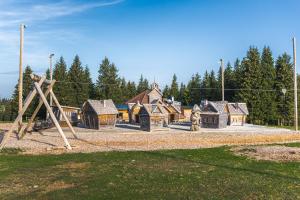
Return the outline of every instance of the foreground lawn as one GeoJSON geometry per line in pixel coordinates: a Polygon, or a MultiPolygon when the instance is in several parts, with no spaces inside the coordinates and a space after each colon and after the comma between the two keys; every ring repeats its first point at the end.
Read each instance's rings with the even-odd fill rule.
{"type": "Polygon", "coordinates": [[[178,150],[147,152],[117,152],[82,154],[47,155],[37,156],[16,155],[14,151],[9,151],[5,154],[0,154],[0,199],[130,199],[300,199],[300,163],[293,162],[281,163],[251,160],[243,157],[234,156],[227,147],[220,148],[193,150],[178,150]]]}

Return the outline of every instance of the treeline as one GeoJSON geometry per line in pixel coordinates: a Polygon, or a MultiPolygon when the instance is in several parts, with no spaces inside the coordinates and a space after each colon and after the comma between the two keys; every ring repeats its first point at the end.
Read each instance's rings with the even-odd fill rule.
{"type": "MultiPolygon", "coordinates": [[[[271,51],[269,47],[265,47],[261,52],[255,47],[250,47],[245,57],[241,60],[237,59],[232,65],[230,62],[226,66],[224,74],[225,80],[225,100],[232,102],[246,102],[250,113],[248,119],[250,123],[261,124],[269,124],[292,125],[294,112],[293,107],[293,68],[291,57],[285,53],[274,59],[271,51]]],[[[75,56],[72,65],[68,67],[62,56],[55,65],[53,73],[53,78],[57,81],[54,88],[55,93],[62,105],[80,107],[85,100],[90,99],[112,99],[117,104],[123,104],[126,100],[151,87],[149,82],[142,74],[138,82],[128,81],[123,77],[119,77],[118,68],[105,57],[99,67],[97,80],[93,83],[89,68],[82,65],[79,56],[75,56]]],[[[169,98],[173,97],[184,105],[191,105],[198,104],[205,99],[216,101],[221,100],[221,68],[216,73],[213,69],[211,72],[206,71],[201,78],[199,72],[193,75],[187,84],[179,83],[175,74],[173,76],[172,82],[164,87],[163,92],[164,96],[169,98]]],[[[13,120],[17,113],[18,105],[17,86],[11,99],[7,99],[1,100],[0,115],[0,120],[7,121],[13,120]]],[[[24,100],[32,87],[32,83],[29,76],[32,71],[28,65],[24,72],[24,100]]],[[[28,111],[27,116],[32,114],[34,107],[33,105],[28,111]]],[[[44,108],[39,115],[41,117],[45,116],[44,108]]],[[[47,74],[49,79],[49,70],[47,74]]]]}

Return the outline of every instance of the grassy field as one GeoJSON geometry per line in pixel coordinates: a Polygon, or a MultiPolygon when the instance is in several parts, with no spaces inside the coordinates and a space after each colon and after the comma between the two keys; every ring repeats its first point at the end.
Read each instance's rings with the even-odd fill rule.
{"type": "Polygon", "coordinates": [[[262,161],[257,161],[233,155],[227,147],[193,150],[179,150],[144,152],[117,152],[82,154],[44,155],[36,156],[18,155],[16,150],[7,150],[0,154],[0,199],[300,199],[300,164],[295,162],[282,163],[262,161]]]}

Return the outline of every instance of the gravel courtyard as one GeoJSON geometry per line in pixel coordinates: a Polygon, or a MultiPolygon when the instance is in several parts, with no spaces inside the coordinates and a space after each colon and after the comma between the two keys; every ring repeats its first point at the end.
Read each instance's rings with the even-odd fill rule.
{"type": "MultiPolygon", "coordinates": [[[[300,135],[291,130],[280,128],[273,128],[251,125],[226,127],[225,129],[202,129],[198,132],[189,132],[189,125],[173,125],[167,130],[156,132],[146,132],[140,131],[138,126],[122,124],[113,129],[103,129],[99,131],[75,127],[77,140],[67,128],[63,129],[73,149],[70,151],[65,150],[63,141],[59,134],[55,128],[50,129],[39,132],[28,133],[23,140],[17,140],[16,134],[12,134],[6,146],[7,147],[24,149],[24,153],[35,154],[45,153],[82,152],[111,151],[151,150],[166,149],[182,149],[205,148],[227,145],[246,145],[263,144],[289,142],[293,142],[300,141],[300,135]]],[[[1,138],[5,129],[9,129],[10,124],[0,124],[1,138]]]]}

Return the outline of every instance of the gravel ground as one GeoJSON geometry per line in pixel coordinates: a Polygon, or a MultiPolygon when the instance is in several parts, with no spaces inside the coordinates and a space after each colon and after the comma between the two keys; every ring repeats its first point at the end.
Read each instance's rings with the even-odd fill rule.
{"type": "MultiPolygon", "coordinates": [[[[63,141],[59,134],[55,128],[50,129],[39,132],[28,133],[22,140],[17,140],[17,137],[13,133],[5,147],[18,148],[24,149],[24,153],[34,154],[47,153],[82,152],[113,151],[147,150],[170,149],[181,149],[204,148],[228,145],[243,145],[256,144],[275,143],[300,141],[300,135],[290,130],[286,129],[269,128],[265,127],[249,125],[242,127],[230,127],[223,129],[202,129],[198,132],[190,132],[188,125],[173,125],[169,129],[162,131],[148,133],[139,130],[139,127],[125,124],[112,129],[103,129],[98,131],[75,127],[76,134],[78,138],[76,140],[67,127],[63,129],[73,149],[69,151],[65,150],[63,141]]],[[[9,129],[10,124],[0,124],[0,129],[5,130],[9,129]]]]}

